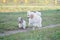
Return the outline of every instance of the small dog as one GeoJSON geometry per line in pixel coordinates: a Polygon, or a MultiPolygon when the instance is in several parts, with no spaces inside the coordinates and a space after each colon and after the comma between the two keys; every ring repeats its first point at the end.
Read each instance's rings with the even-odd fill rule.
{"type": "Polygon", "coordinates": [[[26,21],[24,20],[20,17],[18,17],[18,27],[21,28],[26,29],[26,21]]]}

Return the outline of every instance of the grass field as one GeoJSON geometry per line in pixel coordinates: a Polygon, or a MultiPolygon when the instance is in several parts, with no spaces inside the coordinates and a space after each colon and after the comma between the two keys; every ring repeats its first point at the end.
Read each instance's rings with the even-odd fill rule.
{"type": "Polygon", "coordinates": [[[8,36],[0,37],[1,40],[60,40],[60,26],[59,26],[52,28],[48,28],[37,30],[27,32],[23,32],[15,34],[8,36]]]}
{"type": "MultiPolygon", "coordinates": [[[[17,19],[20,15],[25,21],[26,19],[26,23],[28,21],[27,17],[26,12],[7,12],[3,13],[5,12],[0,12],[0,32],[2,32],[6,30],[11,30],[18,29],[18,28],[17,24],[18,26],[17,19]]],[[[42,13],[42,21],[43,19],[42,23],[43,27],[49,25],[55,24],[59,24],[60,22],[60,10],[44,10],[46,11],[41,11],[42,13]]]]}
{"type": "Polygon", "coordinates": [[[11,6],[6,6],[2,5],[4,6],[0,6],[0,12],[25,12],[29,10],[34,11],[34,10],[37,11],[35,10],[39,11],[43,10],[41,11],[46,10],[59,10],[60,8],[60,6],[23,6],[17,5],[13,6],[15,5],[11,6]]]}

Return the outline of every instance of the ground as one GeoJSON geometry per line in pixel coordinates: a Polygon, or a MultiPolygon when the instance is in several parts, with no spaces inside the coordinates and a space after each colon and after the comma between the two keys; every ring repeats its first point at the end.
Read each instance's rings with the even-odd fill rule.
{"type": "Polygon", "coordinates": [[[57,27],[50,28],[46,28],[38,30],[37,30],[31,31],[33,30],[26,32],[22,32],[8,36],[0,37],[1,40],[60,40],[60,26],[55,26],[57,27]]]}

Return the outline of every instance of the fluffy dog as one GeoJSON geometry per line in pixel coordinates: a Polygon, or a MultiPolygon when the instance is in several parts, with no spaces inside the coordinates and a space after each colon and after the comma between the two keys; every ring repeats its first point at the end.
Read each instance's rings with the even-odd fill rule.
{"type": "Polygon", "coordinates": [[[21,28],[21,26],[24,30],[26,27],[26,21],[24,20],[20,17],[18,17],[18,27],[21,28]]]}
{"type": "Polygon", "coordinates": [[[29,17],[29,26],[34,26],[33,29],[35,29],[35,27],[40,27],[38,28],[42,27],[42,22],[41,13],[37,12],[36,13],[34,12],[30,12],[28,13],[29,17]]]}

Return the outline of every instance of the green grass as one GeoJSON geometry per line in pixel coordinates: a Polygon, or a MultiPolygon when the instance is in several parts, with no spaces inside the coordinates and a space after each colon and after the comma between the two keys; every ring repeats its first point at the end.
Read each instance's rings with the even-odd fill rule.
{"type": "MultiPolygon", "coordinates": [[[[11,30],[18,29],[18,28],[17,24],[18,26],[17,19],[20,15],[24,20],[26,20],[27,23],[27,17],[26,12],[7,12],[3,13],[5,12],[0,12],[0,32],[2,32],[8,29],[11,30]]],[[[45,26],[53,24],[59,24],[60,22],[60,10],[44,10],[46,11],[41,11],[42,13],[42,21],[43,19],[42,24],[44,26],[45,26]]]]}
{"type": "Polygon", "coordinates": [[[54,24],[56,24],[60,23],[60,17],[59,19],[60,15],[60,11],[58,10],[48,10],[46,11],[42,11],[42,15],[43,21],[42,20],[43,24],[42,22],[43,26],[54,24]]]}
{"type": "Polygon", "coordinates": [[[17,25],[18,27],[18,23],[17,18],[21,16],[22,18],[26,20],[27,16],[26,18],[26,13],[22,12],[9,12],[7,13],[0,13],[0,30],[4,30],[3,31],[6,29],[15,30],[13,29],[18,29],[17,25]],[[23,16],[22,17],[22,15],[23,15],[23,16]]]}
{"type": "Polygon", "coordinates": [[[15,34],[8,36],[1,37],[0,36],[1,40],[60,40],[60,26],[56,26],[58,27],[50,28],[46,28],[38,30],[31,31],[27,32],[23,32],[15,34]]]}

